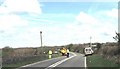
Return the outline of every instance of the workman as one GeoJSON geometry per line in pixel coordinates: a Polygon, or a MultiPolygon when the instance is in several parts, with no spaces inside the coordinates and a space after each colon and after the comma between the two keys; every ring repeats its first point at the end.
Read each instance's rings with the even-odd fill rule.
{"type": "Polygon", "coordinates": [[[49,59],[53,58],[52,57],[52,50],[49,50],[49,59]]]}
{"type": "Polygon", "coordinates": [[[69,49],[67,49],[67,57],[69,57],[69,49]]]}

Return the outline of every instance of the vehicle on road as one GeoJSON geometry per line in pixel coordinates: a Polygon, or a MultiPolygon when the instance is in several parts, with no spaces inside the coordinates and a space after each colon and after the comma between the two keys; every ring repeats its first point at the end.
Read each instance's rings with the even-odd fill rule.
{"type": "Polygon", "coordinates": [[[61,56],[66,56],[67,54],[67,52],[65,48],[62,48],[61,52],[61,56]]]}
{"type": "Polygon", "coordinates": [[[90,55],[92,55],[94,52],[91,47],[88,47],[84,49],[85,56],[90,55]]]}

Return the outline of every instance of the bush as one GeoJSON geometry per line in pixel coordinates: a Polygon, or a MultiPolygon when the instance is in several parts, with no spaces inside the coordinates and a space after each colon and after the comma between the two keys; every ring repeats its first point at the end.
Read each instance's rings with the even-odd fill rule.
{"type": "Polygon", "coordinates": [[[10,57],[11,55],[14,51],[14,49],[8,46],[7,46],[3,48],[2,49],[2,57],[10,57]]]}
{"type": "MultiPolygon", "coordinates": [[[[51,49],[53,52],[54,53],[54,51],[58,49],[60,47],[47,47],[33,48],[18,48],[14,49],[7,46],[8,47],[6,47],[2,49],[3,51],[2,50],[3,55],[2,53],[3,57],[3,65],[15,63],[24,61],[28,61],[33,59],[44,58],[48,58],[48,51],[51,49]]],[[[58,54],[54,54],[52,55],[55,56],[57,55],[58,57],[58,54]]]]}
{"type": "Polygon", "coordinates": [[[74,44],[70,44],[66,47],[71,50],[71,48],[73,45],[74,44]]]}
{"type": "Polygon", "coordinates": [[[83,53],[84,47],[83,45],[79,44],[71,44],[66,47],[69,49],[71,49],[69,50],[75,52],[79,52],[83,53]]]}
{"type": "Polygon", "coordinates": [[[14,50],[14,49],[8,46],[7,46],[3,48],[2,51],[7,52],[13,52],[14,50]]]}
{"type": "Polygon", "coordinates": [[[113,60],[117,63],[120,63],[120,60],[117,58],[120,56],[118,51],[118,49],[119,51],[118,46],[102,46],[99,50],[99,52],[98,53],[102,56],[107,58],[108,59],[113,60]]]}

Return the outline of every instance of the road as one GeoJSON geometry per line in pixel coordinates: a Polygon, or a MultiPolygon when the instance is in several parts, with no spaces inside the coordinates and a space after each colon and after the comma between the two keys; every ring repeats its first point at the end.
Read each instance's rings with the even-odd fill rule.
{"type": "Polygon", "coordinates": [[[79,53],[75,53],[71,52],[70,55],[70,57],[68,58],[65,56],[60,57],[56,58],[54,58],[46,60],[31,64],[25,66],[21,66],[23,67],[18,69],[24,69],[22,68],[27,69],[56,69],[63,68],[61,69],[65,68],[66,69],[66,68],[70,69],[71,67],[71,69],[75,68],[76,69],[81,69],[79,68],[85,69],[86,65],[86,57],[83,57],[85,56],[79,53]]]}

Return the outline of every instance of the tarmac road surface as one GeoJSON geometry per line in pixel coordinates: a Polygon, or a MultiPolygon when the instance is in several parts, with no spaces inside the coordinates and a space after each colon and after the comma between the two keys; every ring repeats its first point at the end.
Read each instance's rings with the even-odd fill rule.
{"type": "Polygon", "coordinates": [[[19,69],[24,69],[22,68],[26,69],[68,69],[66,68],[71,69],[85,69],[86,65],[86,58],[83,54],[70,52],[70,55],[68,59],[66,56],[65,56],[54,58],[42,61],[27,65],[21,67],[21,68],[16,68],[19,69]]]}

